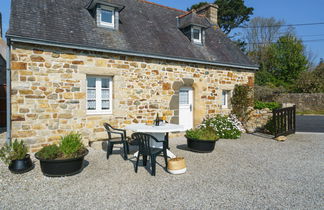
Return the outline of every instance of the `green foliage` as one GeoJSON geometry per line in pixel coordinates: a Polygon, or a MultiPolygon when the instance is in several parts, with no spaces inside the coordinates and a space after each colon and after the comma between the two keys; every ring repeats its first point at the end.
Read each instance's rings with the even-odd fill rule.
{"type": "Polygon", "coordinates": [[[20,141],[20,143],[17,139],[9,145],[6,145],[0,149],[0,158],[5,164],[9,165],[12,160],[18,160],[23,159],[26,157],[28,150],[23,141],[20,141]]]}
{"type": "Polygon", "coordinates": [[[51,145],[43,147],[37,154],[41,159],[50,160],[51,160],[55,159],[59,157],[61,153],[60,148],[55,144],[53,145],[51,145]]]}
{"type": "Polygon", "coordinates": [[[252,88],[246,85],[236,85],[234,89],[232,99],[231,97],[232,110],[233,114],[234,114],[238,117],[240,121],[244,121],[245,115],[246,117],[248,107],[251,107],[253,104],[253,93],[252,88]]]}
{"type": "Polygon", "coordinates": [[[59,146],[55,145],[51,145],[43,147],[36,155],[42,159],[52,160],[53,159],[65,159],[78,157],[85,149],[84,144],[83,146],[81,134],[75,133],[71,133],[61,138],[61,142],[60,142],[59,146]]]}
{"type": "Polygon", "coordinates": [[[60,145],[60,151],[63,153],[64,157],[69,158],[77,157],[79,152],[80,151],[84,149],[84,147],[82,141],[81,134],[75,133],[71,133],[67,135],[63,137],[62,137],[60,145]]]}
{"type": "Polygon", "coordinates": [[[190,8],[187,8],[187,11],[190,11],[194,9],[196,10],[201,7],[209,3],[205,1],[206,2],[200,2],[191,6],[190,8]]]}
{"type": "Polygon", "coordinates": [[[217,141],[219,138],[216,133],[212,128],[206,128],[200,127],[202,128],[191,129],[186,131],[186,137],[193,139],[200,140],[206,140],[213,141],[217,141]]]}
{"type": "Polygon", "coordinates": [[[244,1],[245,0],[216,0],[215,3],[219,6],[218,13],[218,23],[220,27],[225,34],[229,34],[230,33],[232,29],[236,28],[242,24],[247,21],[249,21],[250,16],[254,13],[253,12],[254,8],[245,6],[244,1]]]}
{"type": "Polygon", "coordinates": [[[298,76],[308,68],[308,62],[306,57],[304,54],[305,49],[303,44],[301,40],[299,40],[294,36],[289,34],[279,38],[277,42],[272,44],[266,49],[267,57],[261,65],[261,70],[259,74],[258,72],[256,78],[256,83],[264,86],[266,82],[269,82],[276,86],[282,86],[288,88],[293,85],[298,76]]]}
{"type": "Polygon", "coordinates": [[[206,128],[212,128],[220,138],[227,139],[236,139],[240,137],[241,133],[241,131],[236,127],[235,122],[231,121],[229,117],[225,116],[217,115],[217,116],[210,118],[205,119],[202,124],[201,127],[206,128]]]}
{"type": "Polygon", "coordinates": [[[269,108],[271,110],[277,109],[281,107],[281,105],[277,102],[269,102],[255,101],[255,103],[254,108],[257,109],[262,109],[269,108]]]}
{"type": "MultiPolygon", "coordinates": [[[[218,24],[224,33],[228,34],[230,33],[232,29],[236,28],[242,24],[247,21],[249,21],[250,16],[253,14],[253,9],[254,8],[245,6],[244,1],[245,0],[216,0],[214,3],[218,5],[219,9],[218,10],[218,24]]],[[[191,6],[193,7],[187,10],[196,9],[206,4],[208,4],[208,2],[201,2],[191,6]]]]}
{"type": "Polygon", "coordinates": [[[315,69],[314,71],[310,72],[304,72],[300,74],[296,82],[294,87],[294,91],[300,93],[323,93],[324,91],[324,63],[320,63],[315,69]]]}

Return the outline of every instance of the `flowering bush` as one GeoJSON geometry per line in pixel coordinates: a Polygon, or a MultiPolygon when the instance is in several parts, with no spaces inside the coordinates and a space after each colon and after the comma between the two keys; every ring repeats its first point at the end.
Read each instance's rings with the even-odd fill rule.
{"type": "Polygon", "coordinates": [[[235,115],[230,116],[226,116],[216,115],[218,116],[208,118],[204,120],[201,126],[201,127],[206,128],[210,127],[214,129],[217,134],[220,138],[229,139],[236,139],[240,137],[242,131],[244,130],[242,125],[240,121],[238,121],[235,115]]]}

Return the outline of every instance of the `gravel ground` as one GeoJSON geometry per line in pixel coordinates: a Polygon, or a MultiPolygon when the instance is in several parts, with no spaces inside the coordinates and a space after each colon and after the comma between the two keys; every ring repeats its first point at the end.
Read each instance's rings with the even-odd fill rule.
{"type": "MultiPolygon", "coordinates": [[[[91,149],[89,155],[85,158],[88,162],[82,173],[71,177],[57,178],[48,178],[43,176],[40,170],[39,163],[35,161],[35,169],[23,175],[12,175],[2,163],[0,167],[0,209],[141,209],[323,209],[324,199],[324,155],[324,135],[310,135],[300,134],[290,136],[286,142],[279,142],[253,135],[245,135],[239,140],[219,140],[213,153],[205,154],[187,152],[184,139],[171,139],[171,149],[175,155],[186,157],[188,172],[182,175],[170,175],[161,166],[157,166],[156,177],[152,177],[144,167],[139,167],[138,173],[134,173],[134,159],[123,161],[122,157],[117,153],[106,161],[104,151],[98,151],[91,149]]],[[[159,156],[158,163],[164,166],[163,158],[159,156]]]]}

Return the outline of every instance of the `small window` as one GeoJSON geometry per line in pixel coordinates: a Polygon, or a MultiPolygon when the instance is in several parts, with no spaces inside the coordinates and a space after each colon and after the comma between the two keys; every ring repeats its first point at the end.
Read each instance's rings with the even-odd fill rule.
{"type": "Polygon", "coordinates": [[[87,113],[90,114],[111,114],[112,112],[112,78],[110,77],[93,77],[89,76],[88,78],[87,76],[87,113]]]}
{"type": "Polygon", "coordinates": [[[222,108],[229,108],[230,94],[231,92],[228,90],[223,90],[222,93],[222,108]]]}
{"type": "Polygon", "coordinates": [[[114,21],[115,17],[114,13],[114,9],[109,7],[104,7],[98,10],[99,14],[99,17],[100,25],[103,26],[114,28],[114,21]]]}
{"type": "Polygon", "coordinates": [[[201,28],[197,27],[193,27],[192,30],[194,44],[195,43],[201,44],[202,42],[202,32],[201,28]]]}

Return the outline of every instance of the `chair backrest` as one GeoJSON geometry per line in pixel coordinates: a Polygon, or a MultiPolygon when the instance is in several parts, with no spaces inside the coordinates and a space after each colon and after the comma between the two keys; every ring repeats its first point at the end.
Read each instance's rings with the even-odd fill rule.
{"type": "Polygon", "coordinates": [[[138,132],[132,134],[132,139],[136,140],[138,142],[139,146],[139,150],[145,153],[150,154],[151,154],[151,151],[150,140],[158,141],[155,137],[146,133],[142,133],[138,132]]]}
{"type": "Polygon", "coordinates": [[[111,133],[114,129],[110,124],[106,123],[103,124],[107,132],[109,140],[110,139],[112,138],[111,133]]]}

